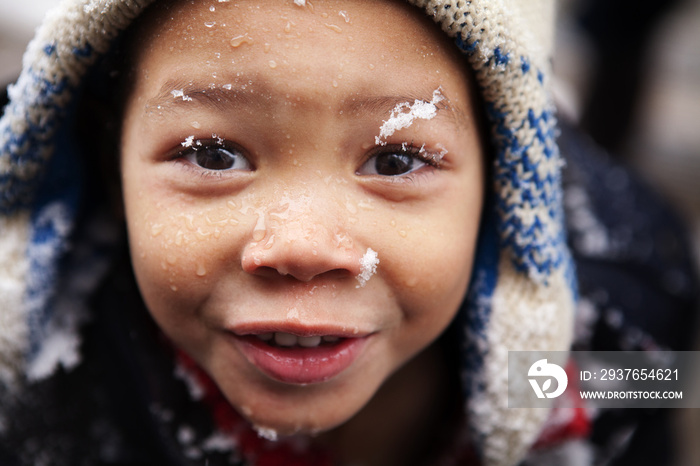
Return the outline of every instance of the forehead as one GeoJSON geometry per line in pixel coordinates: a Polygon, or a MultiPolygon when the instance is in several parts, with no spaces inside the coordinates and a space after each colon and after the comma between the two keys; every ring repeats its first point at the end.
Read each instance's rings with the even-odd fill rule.
{"type": "Polygon", "coordinates": [[[381,78],[390,77],[387,86],[402,80],[406,74],[427,79],[443,73],[455,72],[462,66],[456,48],[427,16],[405,2],[366,0],[325,1],[317,0],[298,7],[293,0],[229,1],[210,0],[201,2],[188,0],[158,5],[146,18],[136,40],[137,64],[154,72],[157,67],[163,68],[168,80],[194,74],[205,75],[210,80],[224,79],[218,72],[245,74],[260,73],[289,80],[306,80],[318,84],[320,79],[339,88],[347,77],[363,78],[367,87],[375,87],[381,78]]]}
{"type": "MultiPolygon", "coordinates": [[[[353,33],[369,32],[373,43],[383,46],[406,46],[408,37],[416,33],[420,36],[433,32],[437,36],[442,36],[432,22],[422,11],[401,0],[308,0],[302,7],[291,0],[177,0],[173,1],[161,0],[150,8],[143,21],[143,32],[156,37],[173,33],[187,43],[187,49],[205,44],[210,40],[222,36],[230,38],[229,34],[238,30],[261,36],[268,34],[279,39],[292,40],[296,38],[317,39],[338,34],[351,43],[355,39],[363,39],[353,33]],[[393,39],[395,43],[387,43],[387,39],[393,39]]],[[[324,43],[315,43],[318,47],[324,43]]]]}

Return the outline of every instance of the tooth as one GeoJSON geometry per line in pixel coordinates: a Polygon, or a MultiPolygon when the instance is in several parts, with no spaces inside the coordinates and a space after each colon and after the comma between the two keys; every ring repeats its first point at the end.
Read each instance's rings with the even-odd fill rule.
{"type": "Polygon", "coordinates": [[[298,344],[303,347],[315,347],[319,345],[321,341],[321,337],[319,336],[311,336],[309,337],[298,337],[298,344]]]}
{"type": "Polygon", "coordinates": [[[274,336],[276,344],[280,346],[293,346],[297,344],[297,337],[291,334],[282,332],[275,332],[274,336]]]}
{"type": "Polygon", "coordinates": [[[264,341],[268,341],[272,340],[274,336],[272,332],[267,332],[269,333],[265,333],[257,335],[258,338],[264,341]]]}
{"type": "Polygon", "coordinates": [[[323,336],[322,338],[324,342],[328,342],[330,343],[335,342],[339,340],[339,337],[335,336],[327,335],[328,336],[323,336]]]}

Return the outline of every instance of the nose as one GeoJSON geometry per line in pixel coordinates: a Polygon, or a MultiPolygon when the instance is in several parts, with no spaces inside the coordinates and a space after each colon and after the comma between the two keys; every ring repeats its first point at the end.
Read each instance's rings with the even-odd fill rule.
{"type": "Polygon", "coordinates": [[[361,273],[361,256],[348,234],[336,225],[330,226],[333,221],[320,215],[308,215],[304,218],[288,219],[276,221],[273,214],[268,216],[273,218],[261,239],[259,234],[251,235],[251,239],[244,248],[242,256],[242,267],[245,272],[258,276],[272,278],[283,276],[290,276],[299,281],[308,282],[318,277],[341,279],[356,277],[361,273]]]}

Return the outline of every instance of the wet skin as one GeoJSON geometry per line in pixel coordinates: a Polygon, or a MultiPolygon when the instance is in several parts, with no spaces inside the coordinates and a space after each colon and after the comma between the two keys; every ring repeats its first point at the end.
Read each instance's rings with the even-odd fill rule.
{"type": "Polygon", "coordinates": [[[401,3],[369,1],[313,2],[313,7],[268,0],[255,3],[181,2],[144,28],[134,88],[126,107],[122,137],[121,163],[124,200],[133,266],[146,306],[167,336],[205,369],[235,408],[252,423],[284,434],[319,432],[340,425],[358,413],[391,375],[431,344],[451,322],[465,294],[470,277],[484,189],[482,147],[468,84],[470,78],[453,46],[432,24],[401,3]],[[430,102],[438,88],[443,98],[433,119],[419,119],[376,144],[380,128],[398,103],[430,102]],[[378,254],[379,264],[364,286],[360,286],[361,260],[370,248],[378,254]],[[271,345],[270,334],[307,338],[310,348],[271,345]]]}

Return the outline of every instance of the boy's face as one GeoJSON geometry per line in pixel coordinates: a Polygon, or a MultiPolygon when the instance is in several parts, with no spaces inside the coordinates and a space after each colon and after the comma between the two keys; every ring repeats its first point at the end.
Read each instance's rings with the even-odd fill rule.
{"type": "Polygon", "coordinates": [[[122,136],[122,171],[125,207],[134,269],[145,303],[162,330],[210,374],[230,402],[254,424],[283,433],[319,431],[333,427],[353,417],[392,373],[436,339],[452,320],[467,290],[481,211],[484,176],[482,148],[466,73],[453,46],[424,18],[401,3],[369,1],[317,1],[298,7],[293,0],[254,2],[180,2],[177,8],[160,14],[143,37],[134,90],[127,105],[122,136]],[[397,104],[408,102],[415,118],[408,126],[379,134],[397,104]]]}

